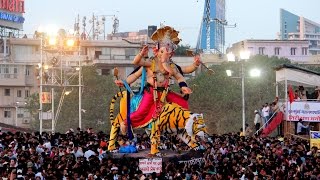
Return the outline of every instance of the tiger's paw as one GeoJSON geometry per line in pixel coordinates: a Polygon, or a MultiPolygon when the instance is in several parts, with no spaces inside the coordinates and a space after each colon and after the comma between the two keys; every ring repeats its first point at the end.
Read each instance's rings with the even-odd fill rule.
{"type": "Polygon", "coordinates": [[[126,135],[127,133],[127,127],[126,123],[122,122],[120,124],[120,130],[122,135],[126,135]]]}

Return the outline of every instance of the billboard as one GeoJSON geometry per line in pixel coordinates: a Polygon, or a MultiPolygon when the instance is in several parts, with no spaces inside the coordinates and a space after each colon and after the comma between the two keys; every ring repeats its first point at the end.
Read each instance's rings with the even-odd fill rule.
{"type": "Polygon", "coordinates": [[[320,104],[319,102],[305,101],[294,101],[291,105],[289,101],[287,104],[288,111],[286,119],[289,121],[299,121],[299,119],[302,119],[303,121],[312,122],[320,122],[320,110],[319,108],[320,104]]]}
{"type": "Polygon", "coordinates": [[[22,30],[23,28],[23,24],[25,20],[23,16],[23,13],[25,13],[25,4],[24,0],[0,0],[0,27],[2,27],[12,29],[22,30]]]}

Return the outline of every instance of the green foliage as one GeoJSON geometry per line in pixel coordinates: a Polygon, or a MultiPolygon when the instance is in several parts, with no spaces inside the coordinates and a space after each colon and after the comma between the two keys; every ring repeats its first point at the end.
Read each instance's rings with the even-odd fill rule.
{"type": "MultiPolygon", "coordinates": [[[[190,109],[194,112],[203,113],[209,127],[210,133],[218,133],[235,132],[239,131],[242,126],[242,105],[241,82],[241,78],[232,78],[227,76],[225,71],[229,69],[233,70],[235,76],[240,76],[240,69],[241,65],[240,62],[236,63],[231,63],[227,62],[220,65],[210,67],[215,71],[215,75],[210,75],[204,72],[188,82],[188,84],[193,88],[193,93],[189,101],[190,105],[190,109]]],[[[266,102],[270,103],[275,99],[275,72],[273,68],[281,64],[290,63],[290,61],[283,59],[279,59],[276,57],[269,58],[265,56],[256,56],[244,63],[246,75],[245,82],[245,93],[246,121],[249,124],[253,125],[253,120],[254,110],[261,107],[266,102]],[[247,76],[247,71],[253,68],[257,68],[261,70],[263,74],[259,77],[254,79],[247,76]]]]}
{"type": "MultiPolygon", "coordinates": [[[[98,75],[95,67],[92,66],[88,67],[83,67],[82,71],[83,77],[82,100],[82,109],[86,110],[82,114],[82,128],[87,128],[91,127],[96,130],[109,131],[110,127],[109,117],[109,111],[108,107],[112,97],[119,89],[114,84],[112,76],[102,76],[98,75]]],[[[65,97],[61,112],[58,120],[57,127],[57,131],[64,131],[71,127],[74,128],[78,127],[79,121],[79,110],[79,103],[79,92],[77,87],[69,95],[65,97]]]]}
{"type": "MultiPolygon", "coordinates": [[[[109,111],[108,107],[114,94],[115,94],[119,91],[118,87],[114,85],[113,78],[112,76],[99,76],[94,66],[82,67],[83,82],[82,95],[82,109],[86,110],[82,114],[82,128],[86,128],[91,127],[96,130],[109,131],[110,129],[109,115],[109,111]]],[[[76,129],[79,125],[79,91],[78,87],[73,87],[70,94],[65,96],[59,116],[57,122],[56,131],[61,132],[66,132],[70,128],[76,129]]],[[[33,119],[32,128],[35,130],[39,130],[39,95],[37,94],[32,94],[27,101],[27,107],[28,111],[32,113],[33,119]]],[[[55,114],[56,114],[58,105],[60,100],[63,88],[59,87],[55,89],[55,114]]],[[[47,121],[43,121],[43,128],[47,129],[51,129],[51,120],[47,121]]],[[[43,104],[43,113],[51,109],[51,104],[43,104]]],[[[72,84],[78,84],[78,79],[76,78],[69,83],[72,84]]]]}
{"type": "Polygon", "coordinates": [[[34,130],[38,130],[39,128],[39,114],[38,116],[40,104],[39,99],[39,93],[35,93],[33,94],[32,94],[27,98],[26,103],[27,103],[25,108],[26,108],[29,113],[30,113],[31,117],[31,121],[30,128],[34,130]]]}
{"type": "Polygon", "coordinates": [[[190,49],[190,45],[178,45],[177,49],[175,51],[175,55],[178,56],[187,56],[186,52],[188,48],[189,49],[190,49]]]}

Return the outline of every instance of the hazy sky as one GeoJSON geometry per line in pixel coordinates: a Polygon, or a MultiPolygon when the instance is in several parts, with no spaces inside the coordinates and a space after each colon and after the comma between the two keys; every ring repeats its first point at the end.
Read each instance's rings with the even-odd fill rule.
{"type": "MultiPolygon", "coordinates": [[[[26,20],[24,26],[25,33],[31,34],[40,26],[45,26],[49,24],[55,24],[62,28],[71,29],[78,13],[80,17],[87,16],[87,20],[94,13],[98,15],[114,15],[118,16],[120,22],[119,31],[136,31],[140,29],[146,29],[148,25],[158,25],[161,23],[172,26],[181,32],[180,36],[183,44],[196,45],[199,30],[202,17],[204,4],[205,0],[163,0],[159,1],[141,0],[72,0],[25,0],[25,6],[26,12],[24,16],[26,20]]],[[[283,8],[294,13],[305,17],[316,22],[320,23],[320,13],[319,15],[320,0],[226,0],[226,10],[227,21],[231,24],[237,23],[237,28],[230,28],[226,30],[226,46],[238,41],[251,38],[262,39],[272,39],[276,38],[276,33],[279,32],[279,9],[283,8]]],[[[112,22],[111,18],[107,18],[106,25],[106,31],[111,33],[111,29],[112,22]]],[[[87,31],[90,25],[87,21],[87,31]]]]}

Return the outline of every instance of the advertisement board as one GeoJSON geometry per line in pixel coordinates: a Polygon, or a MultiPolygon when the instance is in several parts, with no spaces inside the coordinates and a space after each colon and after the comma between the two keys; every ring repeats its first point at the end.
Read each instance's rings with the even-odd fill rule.
{"type": "Polygon", "coordinates": [[[291,103],[291,106],[289,102],[288,102],[286,107],[288,111],[286,114],[287,115],[286,119],[289,121],[299,121],[299,119],[302,119],[303,121],[310,122],[320,122],[320,102],[312,101],[295,101],[291,103]]]}
{"type": "Polygon", "coordinates": [[[314,147],[314,146],[318,148],[319,150],[320,148],[320,131],[310,131],[310,148],[314,147]]]}
{"type": "Polygon", "coordinates": [[[25,19],[23,16],[23,13],[25,13],[25,4],[24,0],[0,0],[0,27],[3,27],[13,29],[22,30],[25,19]]]}
{"type": "Polygon", "coordinates": [[[153,159],[139,159],[139,169],[145,174],[154,173],[152,172],[160,173],[162,170],[162,158],[155,158],[153,159]]]}

